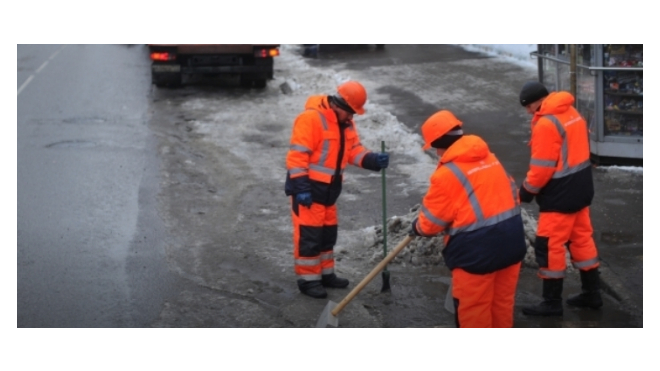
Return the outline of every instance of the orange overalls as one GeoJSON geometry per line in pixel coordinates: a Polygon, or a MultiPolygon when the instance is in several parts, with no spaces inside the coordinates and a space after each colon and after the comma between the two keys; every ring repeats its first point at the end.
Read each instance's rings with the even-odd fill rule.
{"type": "Polygon", "coordinates": [[[375,155],[362,146],[354,123],[346,124],[338,123],[335,113],[330,107],[327,96],[312,96],[307,101],[305,106],[306,110],[295,119],[290,142],[290,148],[286,157],[287,177],[285,185],[285,193],[291,196],[293,229],[294,261],[294,270],[300,279],[307,281],[321,280],[322,275],[333,274],[335,265],[333,251],[337,238],[337,209],[335,203],[341,192],[343,171],[348,164],[376,171],[380,169],[375,163],[375,155]],[[313,202],[310,208],[300,205],[296,202],[295,195],[300,192],[311,192],[313,202]]]}
{"type": "Polygon", "coordinates": [[[598,253],[592,236],[593,232],[589,214],[589,209],[594,193],[587,123],[573,106],[574,98],[569,92],[553,92],[548,95],[532,119],[531,155],[530,166],[523,184],[524,189],[534,195],[539,206],[539,216],[535,246],[536,261],[539,265],[538,276],[544,279],[557,279],[565,277],[566,263],[566,248],[568,247],[573,265],[580,270],[586,271],[599,266],[598,253]]]}
{"type": "Polygon", "coordinates": [[[525,238],[517,186],[482,139],[473,135],[465,135],[449,147],[442,157],[435,172],[431,177],[429,190],[424,197],[415,228],[421,235],[430,237],[445,231],[445,247],[442,253],[447,267],[452,270],[452,294],[456,311],[456,327],[512,327],[515,292],[521,263],[526,251],[525,238]]]}

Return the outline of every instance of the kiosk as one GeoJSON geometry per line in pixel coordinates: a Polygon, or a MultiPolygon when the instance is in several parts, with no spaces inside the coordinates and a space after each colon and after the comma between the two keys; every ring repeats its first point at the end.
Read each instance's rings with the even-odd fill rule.
{"type": "Polygon", "coordinates": [[[643,44],[538,44],[537,50],[530,55],[538,59],[539,80],[551,91],[563,90],[571,92],[576,98],[575,107],[588,122],[590,133],[590,148],[593,162],[597,163],[642,165],[643,155],[643,44]]]}

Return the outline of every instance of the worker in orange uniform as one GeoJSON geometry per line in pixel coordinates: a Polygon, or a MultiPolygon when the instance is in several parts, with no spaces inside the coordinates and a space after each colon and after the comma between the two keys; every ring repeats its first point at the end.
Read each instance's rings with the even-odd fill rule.
{"type": "Polygon", "coordinates": [[[357,81],[348,81],[338,86],[336,94],[330,95],[318,95],[309,97],[305,105],[305,110],[294,121],[289,150],[286,159],[287,175],[285,185],[285,194],[291,197],[294,251],[294,269],[298,279],[298,287],[303,294],[316,298],[323,298],[327,296],[326,287],[335,288],[344,288],[348,286],[349,280],[336,276],[333,249],[337,239],[338,227],[336,202],[342,190],[343,172],[348,164],[375,171],[379,171],[389,165],[389,154],[371,152],[362,145],[353,118],[354,114],[364,115],[367,96],[365,88],[357,81]]]}
{"type": "Polygon", "coordinates": [[[456,312],[456,327],[512,327],[515,295],[522,260],[526,252],[525,236],[516,184],[482,138],[474,135],[463,135],[462,124],[450,111],[442,110],[427,118],[421,129],[425,144],[422,149],[435,148],[440,159],[437,167],[430,179],[430,186],[423,199],[418,217],[412,223],[410,235],[431,237],[444,232],[445,247],[442,252],[445,263],[452,273],[452,295],[456,312]]]}
{"type": "Polygon", "coordinates": [[[525,315],[563,316],[562,291],[566,268],[566,249],[568,248],[572,263],[580,272],[582,292],[568,299],[567,304],[580,307],[598,308],[603,305],[600,290],[598,253],[592,236],[593,232],[588,208],[594,196],[594,190],[587,123],[573,106],[574,98],[570,93],[564,91],[549,93],[545,86],[536,81],[525,83],[520,93],[520,103],[533,117],[531,121],[531,158],[528,172],[520,190],[520,201],[528,203],[535,198],[539,208],[539,215],[536,238],[534,246],[536,260],[539,266],[538,276],[543,279],[543,300],[540,304],[523,308],[525,315]]]}

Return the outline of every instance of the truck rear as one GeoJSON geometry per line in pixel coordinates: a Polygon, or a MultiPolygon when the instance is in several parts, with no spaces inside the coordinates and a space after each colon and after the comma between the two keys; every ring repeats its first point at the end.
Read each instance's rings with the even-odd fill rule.
{"type": "Polygon", "coordinates": [[[151,62],[152,83],[159,87],[166,86],[178,86],[182,84],[184,75],[200,74],[209,75],[240,75],[240,84],[245,87],[265,88],[268,80],[273,78],[273,67],[274,57],[279,55],[279,44],[148,44],[151,62]]]}

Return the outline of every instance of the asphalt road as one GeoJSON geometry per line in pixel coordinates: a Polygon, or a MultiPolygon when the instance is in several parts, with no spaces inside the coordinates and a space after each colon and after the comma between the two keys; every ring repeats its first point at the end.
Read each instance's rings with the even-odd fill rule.
{"type": "Polygon", "coordinates": [[[143,47],[122,45],[18,45],[17,150],[17,327],[147,327],[160,312],[164,299],[172,289],[175,278],[169,273],[163,249],[166,233],[156,213],[155,198],[158,186],[158,159],[154,150],[154,139],[147,126],[150,114],[148,100],[151,87],[148,71],[149,66],[143,47]]]}

